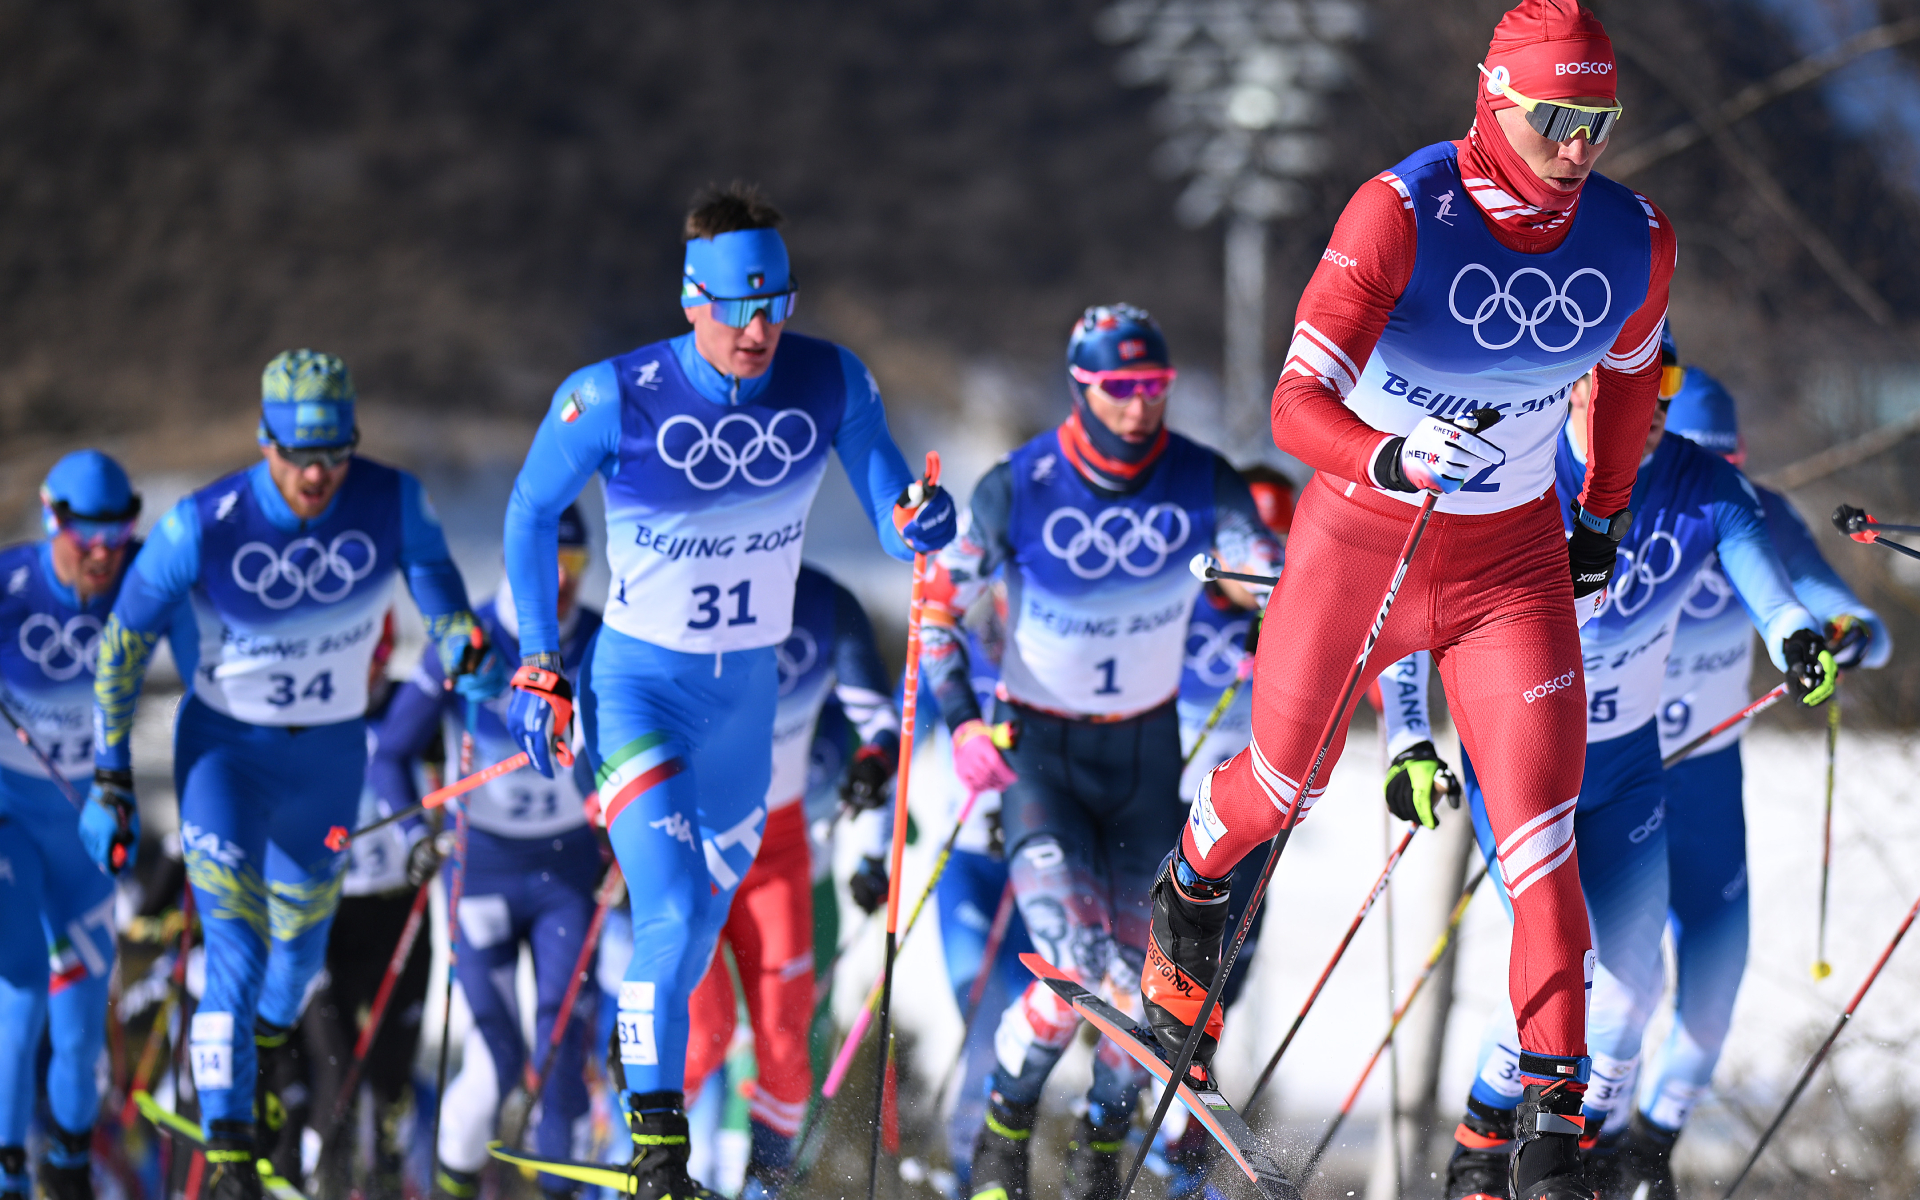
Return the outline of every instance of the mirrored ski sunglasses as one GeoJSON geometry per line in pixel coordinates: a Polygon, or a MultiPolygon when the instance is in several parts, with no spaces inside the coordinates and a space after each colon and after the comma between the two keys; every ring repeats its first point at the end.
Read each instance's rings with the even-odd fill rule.
{"type": "Polygon", "coordinates": [[[797,286],[779,294],[733,298],[715,296],[703,285],[690,279],[689,283],[709,302],[711,313],[716,321],[733,328],[743,329],[751,324],[756,314],[765,313],[769,324],[777,325],[787,320],[796,308],[797,286]]]}
{"type": "Polygon", "coordinates": [[[117,549],[132,540],[138,513],[137,503],[131,513],[125,516],[99,519],[75,515],[65,501],[47,503],[43,493],[43,504],[54,528],[48,532],[66,537],[84,553],[96,548],[117,549]]]}
{"type": "Polygon", "coordinates": [[[558,551],[558,565],[570,577],[576,580],[580,579],[588,567],[590,555],[586,547],[561,546],[558,551]]]}
{"type": "Polygon", "coordinates": [[[270,439],[278,455],[301,471],[311,466],[320,465],[330,469],[335,469],[347,462],[354,455],[359,439],[357,428],[351,441],[340,445],[317,447],[288,447],[274,439],[270,439]]]}
{"type": "Polygon", "coordinates": [[[1072,378],[1084,385],[1098,386],[1110,398],[1121,401],[1131,400],[1136,394],[1149,405],[1163,404],[1177,371],[1169,367],[1149,367],[1099,371],[1092,371],[1076,366],[1069,367],[1072,378]]]}
{"type": "Polygon", "coordinates": [[[1477,69],[1487,78],[1489,90],[1510,99],[1526,113],[1526,122],[1537,134],[1556,142],[1566,142],[1584,130],[1590,143],[1597,145],[1606,141],[1623,110],[1619,104],[1600,107],[1570,104],[1564,101],[1538,100],[1524,95],[1511,87],[1506,68],[1500,67],[1490,71],[1481,63],[1477,69]]]}

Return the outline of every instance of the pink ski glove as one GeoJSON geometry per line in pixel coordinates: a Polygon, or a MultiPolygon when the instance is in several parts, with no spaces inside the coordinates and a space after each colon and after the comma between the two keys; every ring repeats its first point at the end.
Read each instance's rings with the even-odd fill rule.
{"type": "Polygon", "coordinates": [[[992,728],[978,717],[962,723],[952,734],[955,772],[962,783],[970,792],[1003,791],[1017,780],[1018,776],[1006,762],[994,742],[992,728]]]}

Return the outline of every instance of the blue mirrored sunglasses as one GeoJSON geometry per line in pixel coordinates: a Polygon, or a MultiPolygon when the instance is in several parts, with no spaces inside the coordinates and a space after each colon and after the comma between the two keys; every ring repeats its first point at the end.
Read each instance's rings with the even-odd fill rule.
{"type": "Polygon", "coordinates": [[[732,328],[742,329],[750,325],[757,314],[765,312],[769,324],[781,324],[791,316],[796,306],[797,287],[779,294],[736,298],[717,297],[696,281],[692,284],[709,303],[711,313],[715,320],[732,328]]]}

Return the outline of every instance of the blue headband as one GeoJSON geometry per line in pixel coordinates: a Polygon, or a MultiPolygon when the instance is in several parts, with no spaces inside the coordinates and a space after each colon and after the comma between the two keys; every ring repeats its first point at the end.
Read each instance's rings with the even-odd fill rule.
{"type": "Polygon", "coordinates": [[[730,299],[784,294],[794,289],[787,250],[777,229],[765,228],[726,232],[711,238],[693,238],[686,243],[682,299],[683,307],[699,306],[713,299],[730,299]]]}

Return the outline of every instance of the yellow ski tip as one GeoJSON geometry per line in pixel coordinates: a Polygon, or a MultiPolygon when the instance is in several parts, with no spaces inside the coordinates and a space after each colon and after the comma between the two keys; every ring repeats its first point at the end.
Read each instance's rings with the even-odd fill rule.
{"type": "Polygon", "coordinates": [[[1811,974],[1815,980],[1824,980],[1832,974],[1832,968],[1830,964],[1824,961],[1818,961],[1811,967],[1811,974]]]}

